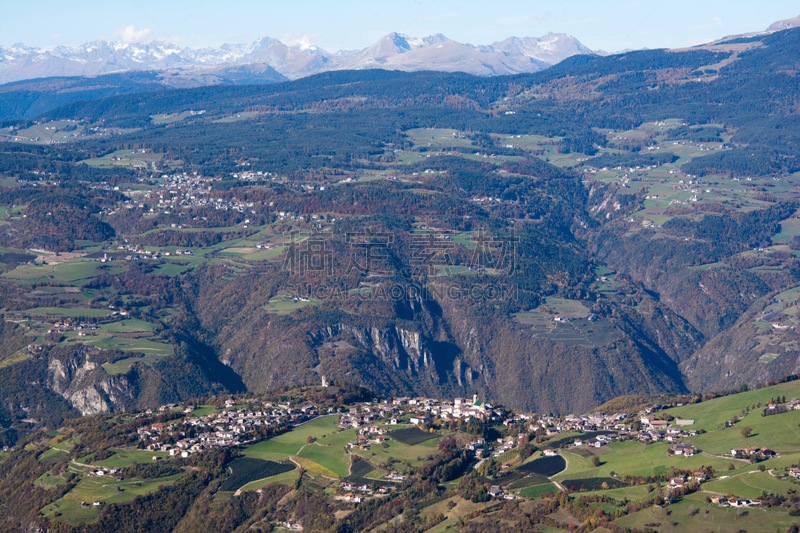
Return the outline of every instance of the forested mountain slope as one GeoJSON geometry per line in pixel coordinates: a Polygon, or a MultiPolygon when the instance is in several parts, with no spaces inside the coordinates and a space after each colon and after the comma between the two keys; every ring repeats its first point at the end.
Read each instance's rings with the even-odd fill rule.
{"type": "MultiPolygon", "coordinates": [[[[797,372],[800,225],[796,216],[800,179],[797,63],[800,56],[800,30],[794,29],[687,51],[643,51],[605,57],[577,56],[541,73],[488,78],[457,74],[372,71],[330,72],[292,82],[157,91],[69,103],[32,120],[6,123],[0,147],[0,242],[4,320],[18,324],[0,363],[0,380],[18,379],[23,391],[44,389],[84,413],[142,407],[218,392],[265,391],[281,385],[318,382],[323,376],[399,395],[480,396],[514,407],[550,412],[584,411],[617,395],[728,389],[797,372]]],[[[23,430],[24,413],[13,410],[6,427],[23,430]]]]}

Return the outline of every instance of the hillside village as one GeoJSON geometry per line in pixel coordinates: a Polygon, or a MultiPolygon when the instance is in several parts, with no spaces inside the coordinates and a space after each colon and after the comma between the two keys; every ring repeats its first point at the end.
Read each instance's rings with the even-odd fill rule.
{"type": "MultiPolygon", "coordinates": [[[[507,462],[511,452],[524,449],[535,435],[537,443],[546,438],[552,444],[542,449],[541,458],[559,457],[562,449],[582,456],[582,450],[600,450],[615,442],[635,441],[648,445],[661,442],[668,443],[667,456],[690,458],[701,452],[696,446],[682,441],[699,435],[696,429],[683,430],[681,426],[691,426],[694,421],[677,419],[671,424],[669,416],[659,417],[655,413],[675,406],[654,404],[636,413],[594,413],[582,415],[542,416],[532,413],[516,413],[480,400],[475,397],[447,400],[419,397],[398,397],[381,401],[363,402],[335,410],[306,401],[301,403],[278,403],[256,399],[227,399],[222,410],[195,416],[193,406],[164,405],[157,412],[149,411],[136,416],[147,417],[160,413],[171,413],[180,417],[170,422],[160,422],[137,428],[138,448],[156,452],[166,452],[168,457],[187,458],[211,449],[242,447],[299,427],[322,416],[336,415],[336,425],[341,431],[356,430],[355,439],[345,443],[345,450],[368,452],[373,446],[386,447],[398,427],[408,427],[430,432],[473,420],[512,431],[491,441],[478,437],[459,446],[473,456],[477,468],[487,460],[502,460],[500,471],[508,471],[512,465],[507,462]]],[[[343,480],[338,484],[337,498],[350,503],[360,503],[366,498],[383,496],[407,478],[407,473],[392,471],[378,484],[343,480]]],[[[668,495],[679,495],[697,491],[712,475],[710,470],[696,469],[666,479],[668,495]]],[[[733,448],[726,457],[759,461],[780,458],[779,454],[768,448],[753,446],[745,448],[733,448]]],[[[720,506],[745,507],[761,505],[759,500],[716,495],[713,501],[720,506]]],[[[517,498],[506,484],[497,483],[486,490],[492,497],[509,500],[517,498]]],[[[764,407],[765,414],[779,410],[783,412],[800,409],[800,400],[794,398],[780,406],[773,402],[764,407]]],[[[119,476],[119,469],[101,467],[90,475],[119,476]]],[[[800,468],[791,468],[790,476],[800,479],[800,468]]],[[[153,455],[153,461],[161,461],[161,456],[153,455]]]]}
{"type": "MultiPolygon", "coordinates": [[[[338,414],[337,426],[343,430],[358,429],[359,440],[351,443],[368,448],[362,441],[385,442],[386,427],[406,424],[428,431],[459,421],[475,419],[487,424],[515,428],[520,436],[517,441],[498,439],[502,443],[496,456],[523,443],[524,437],[531,433],[549,437],[572,432],[593,434],[592,438],[575,437],[569,445],[600,448],[616,440],[636,440],[648,444],[663,441],[671,444],[670,453],[690,457],[698,452],[694,446],[682,443],[681,438],[697,436],[698,430],[683,430],[680,426],[691,426],[693,421],[678,419],[676,428],[666,418],[659,418],[653,413],[676,406],[655,404],[636,413],[598,413],[558,416],[514,412],[478,400],[477,395],[470,399],[440,400],[422,397],[401,397],[375,402],[358,403],[338,414]]],[[[179,407],[173,404],[162,406],[159,412],[180,410],[185,417],[185,422],[195,436],[172,443],[163,442],[173,427],[160,422],[136,431],[148,450],[158,450],[185,457],[209,448],[237,446],[258,440],[254,433],[260,428],[276,428],[287,429],[301,425],[319,416],[335,414],[325,407],[306,402],[296,406],[257,400],[246,400],[246,407],[242,407],[235,399],[225,401],[225,410],[197,417],[192,415],[194,408],[190,406],[179,407]]],[[[776,453],[765,447],[732,448],[730,457],[748,458],[758,452],[768,458],[777,457],[776,453]]],[[[764,408],[768,416],[771,411],[800,410],[800,400],[793,398],[781,407],[772,402],[764,408]]],[[[480,456],[485,442],[479,439],[466,445],[480,456]]],[[[153,415],[153,410],[137,415],[143,417],[153,415]]],[[[492,450],[492,444],[485,444],[488,449],[492,450]]]]}
{"type": "MultiPolygon", "coordinates": [[[[535,500],[550,502],[565,497],[590,504],[614,504],[603,516],[625,523],[629,516],[705,502],[706,508],[729,512],[760,508],[770,512],[795,507],[791,486],[800,485],[800,455],[774,438],[747,440],[748,435],[768,432],[774,421],[797,423],[798,399],[770,393],[770,388],[706,400],[682,398],[629,410],[555,416],[516,411],[478,398],[395,397],[347,402],[317,401],[337,387],[304,387],[301,392],[272,397],[232,396],[162,406],[157,409],[106,418],[116,429],[130,428],[128,434],[117,432],[117,446],[69,453],[80,448],[78,435],[68,427],[58,431],[45,452],[66,461],[45,475],[46,480],[67,476],[78,485],[57,502],[42,509],[46,517],[62,511],[69,516],[97,517],[116,502],[131,499],[127,488],[141,486],[155,491],[161,475],[181,476],[215,457],[231,456],[222,493],[263,497],[273,484],[296,486],[301,483],[345,509],[371,508],[395,497],[406,498],[438,468],[453,468],[452,477],[432,478],[452,481],[453,490],[474,505],[491,506],[535,500]],[[769,490],[760,495],[740,482],[743,477],[765,485],[780,483],[788,492],[786,497],[769,490]],[[735,417],[714,418],[713,428],[704,414],[729,403],[742,406],[735,417]],[[726,442],[739,442],[739,434],[748,446],[721,447],[718,435],[728,435],[726,442]]],[[[277,515],[274,524],[295,531],[307,526],[307,520],[291,513],[277,515]]],[[[797,391],[796,381],[780,385],[782,391],[797,391]]]]}

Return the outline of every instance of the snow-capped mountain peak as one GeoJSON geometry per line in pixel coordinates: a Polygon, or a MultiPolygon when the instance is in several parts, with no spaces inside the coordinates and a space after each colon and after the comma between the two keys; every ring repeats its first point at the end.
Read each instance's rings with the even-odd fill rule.
{"type": "Polygon", "coordinates": [[[456,42],[439,33],[422,38],[392,32],[365,49],[331,54],[305,41],[288,45],[270,37],[262,37],[250,43],[227,43],[215,48],[210,47],[195,49],[182,47],[169,41],[137,43],[100,40],[73,46],[59,46],[49,49],[33,48],[17,43],[9,47],[0,46],[0,83],[41,77],[93,75],[128,70],[157,70],[173,68],[212,67],[256,64],[273,68],[291,80],[326,70],[381,68],[401,70],[434,70],[461,71],[484,75],[506,74],[539,70],[575,54],[592,53],[570,35],[549,33],[543,37],[510,38],[498,43],[476,46],[456,42]]]}

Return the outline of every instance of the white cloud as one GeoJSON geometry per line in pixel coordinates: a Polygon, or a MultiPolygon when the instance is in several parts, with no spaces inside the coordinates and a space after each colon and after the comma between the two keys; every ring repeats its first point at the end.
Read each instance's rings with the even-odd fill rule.
{"type": "Polygon", "coordinates": [[[311,40],[318,38],[320,34],[306,35],[308,34],[300,35],[294,35],[286,34],[281,40],[285,45],[303,50],[315,48],[311,40]]]}
{"type": "Polygon", "coordinates": [[[131,44],[144,42],[149,39],[154,32],[148,28],[141,28],[137,29],[133,24],[121,30],[116,30],[115,35],[120,41],[131,44]]]}
{"type": "Polygon", "coordinates": [[[53,35],[52,39],[59,39],[61,35],[59,34],[61,33],[56,33],[58,34],[53,35]]]}

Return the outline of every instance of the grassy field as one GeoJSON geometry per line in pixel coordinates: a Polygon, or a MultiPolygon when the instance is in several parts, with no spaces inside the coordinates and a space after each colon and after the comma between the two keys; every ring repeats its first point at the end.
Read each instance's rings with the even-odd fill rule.
{"type": "Polygon", "coordinates": [[[662,443],[646,445],[637,441],[613,443],[607,447],[607,453],[600,455],[600,466],[596,467],[592,464],[592,459],[568,452],[562,452],[568,463],[568,469],[554,477],[558,480],[591,478],[598,477],[611,477],[612,472],[620,474],[639,476],[647,476],[667,474],[673,466],[683,469],[697,469],[703,466],[711,466],[718,470],[725,470],[730,462],[729,460],[704,456],[699,454],[689,458],[668,456],[667,452],[669,445],[662,443]]]}
{"type": "Polygon", "coordinates": [[[285,299],[280,297],[272,300],[266,305],[264,307],[265,310],[271,313],[282,315],[289,314],[297,310],[310,306],[318,306],[321,302],[314,300],[307,300],[305,301],[301,300],[285,299]]]}
{"type": "Polygon", "coordinates": [[[340,430],[336,425],[338,416],[325,416],[313,420],[289,432],[255,444],[247,447],[243,451],[245,456],[267,460],[278,461],[284,460],[289,456],[295,456],[307,443],[308,436],[320,439],[324,435],[330,435],[340,430]]]}
{"type": "Polygon", "coordinates": [[[357,450],[351,452],[377,464],[384,463],[391,459],[403,461],[407,461],[414,466],[420,466],[426,462],[428,456],[432,456],[437,454],[438,440],[429,440],[420,444],[412,446],[406,445],[394,440],[389,440],[386,447],[378,445],[372,445],[369,451],[357,450]]]}
{"type": "Polygon", "coordinates": [[[57,448],[52,448],[39,456],[39,462],[47,464],[51,463],[55,463],[59,462],[68,456],[68,452],[57,448]]]}
{"type": "Polygon", "coordinates": [[[200,406],[193,411],[190,416],[193,417],[202,417],[217,412],[216,408],[212,405],[204,405],[200,406]]]}
{"type": "Polygon", "coordinates": [[[544,326],[550,324],[552,321],[552,315],[540,312],[531,311],[529,312],[523,312],[512,314],[514,320],[522,324],[534,326],[535,325],[539,325],[544,326]]]}
{"type": "Polygon", "coordinates": [[[0,369],[17,363],[29,359],[30,357],[29,353],[23,349],[16,352],[9,357],[1,361],[0,362],[0,369]]]}
{"type": "Polygon", "coordinates": [[[154,324],[138,319],[128,319],[108,324],[103,324],[98,328],[102,331],[114,333],[152,332],[156,328],[154,324]]]}
{"type": "Polygon", "coordinates": [[[624,528],[646,529],[646,524],[658,524],[658,532],[679,533],[705,533],[709,531],[733,532],[744,531],[751,533],[773,533],[777,530],[784,531],[794,523],[798,522],[797,518],[789,516],[785,510],[767,510],[753,509],[744,511],[728,508],[723,508],[704,502],[706,494],[691,494],[669,508],[669,517],[660,507],[651,507],[618,519],[613,523],[624,528]]]}
{"type": "Polygon", "coordinates": [[[723,480],[706,483],[702,485],[703,491],[722,494],[726,494],[730,493],[740,497],[754,499],[761,495],[763,491],[767,493],[782,494],[786,494],[788,490],[797,490],[800,485],[794,482],[780,480],[767,472],[753,471],[730,477],[723,480]]]}
{"type": "Polygon", "coordinates": [[[79,126],[77,130],[69,131],[65,131],[65,128],[71,127],[76,125],[75,121],[69,120],[62,120],[58,121],[53,121],[39,124],[35,124],[27,128],[22,129],[16,132],[16,136],[25,137],[30,139],[39,138],[37,142],[60,141],[75,138],[74,134],[81,132],[83,128],[79,126]]]}
{"type": "Polygon", "coordinates": [[[54,518],[72,525],[93,521],[100,515],[100,509],[92,507],[84,508],[78,503],[62,499],[42,509],[41,512],[45,517],[54,518]]]}
{"type": "Polygon", "coordinates": [[[310,459],[297,455],[293,460],[302,466],[304,470],[308,472],[313,477],[321,476],[330,479],[338,479],[340,476],[335,472],[310,459]]]}
{"type": "Polygon", "coordinates": [[[160,125],[163,124],[167,124],[183,120],[194,115],[191,111],[184,111],[184,112],[165,114],[151,115],[151,123],[160,125]]]}
{"type": "Polygon", "coordinates": [[[794,216],[781,222],[781,232],[772,237],[772,241],[775,243],[784,244],[788,244],[795,236],[800,235],[800,218],[794,216]]]}
{"type": "Polygon", "coordinates": [[[767,447],[779,452],[800,450],[800,429],[797,424],[800,420],[800,411],[794,411],[766,417],[761,417],[761,411],[755,411],[746,416],[742,420],[732,427],[695,436],[691,438],[692,442],[708,453],[719,454],[730,454],[732,448],[752,446],[767,447]],[[742,435],[741,430],[745,427],[752,427],[752,433],[746,440],[742,435]]]}
{"type": "Polygon", "coordinates": [[[544,494],[548,494],[550,493],[555,494],[559,492],[558,487],[552,483],[543,484],[527,487],[519,491],[519,495],[528,498],[538,499],[544,494]]]}
{"type": "Polygon", "coordinates": [[[93,261],[82,260],[78,258],[63,263],[42,265],[36,265],[24,264],[2,275],[13,280],[32,282],[37,280],[44,279],[68,285],[77,285],[102,273],[114,275],[126,272],[127,266],[122,262],[100,263],[93,261]]]}
{"type": "Polygon", "coordinates": [[[66,485],[67,481],[63,474],[61,475],[54,475],[49,471],[41,475],[34,483],[35,486],[40,486],[46,489],[49,488],[66,485]]]}
{"type": "Polygon", "coordinates": [[[44,316],[48,315],[74,317],[102,317],[111,315],[112,311],[101,309],[77,308],[35,308],[24,311],[24,313],[33,316],[44,316]]]}
{"type": "Polygon", "coordinates": [[[107,374],[114,375],[127,372],[133,364],[139,362],[148,366],[152,366],[157,361],[163,358],[165,355],[153,354],[145,355],[141,357],[133,357],[124,359],[111,363],[104,364],[102,367],[107,374]]]}
{"type": "Polygon", "coordinates": [[[169,456],[168,452],[154,451],[137,450],[113,449],[114,455],[101,461],[97,461],[93,463],[99,466],[104,466],[110,468],[123,468],[131,466],[135,463],[140,464],[148,463],[152,462],[152,457],[156,456],[162,459],[169,456]]]}
{"type": "Polygon", "coordinates": [[[563,299],[552,297],[546,297],[546,305],[556,314],[564,317],[573,318],[587,318],[592,312],[582,304],[580,301],[563,299]]]}
{"type": "Polygon", "coordinates": [[[242,112],[236,114],[213,121],[213,122],[218,123],[228,123],[251,119],[259,115],[257,112],[242,112]]]}
{"type": "Polygon", "coordinates": [[[280,246],[267,250],[262,250],[247,254],[242,256],[251,261],[257,261],[261,260],[272,259],[281,256],[284,252],[285,248],[280,246]]]}
{"type": "MultiPolygon", "coordinates": [[[[355,430],[342,431],[335,425],[338,417],[328,416],[316,419],[295,429],[290,432],[247,447],[243,450],[244,456],[273,461],[284,461],[291,457],[309,471],[329,477],[346,477],[349,473],[350,460],[344,448],[349,441],[355,440],[356,434],[355,430]],[[309,445],[308,437],[314,437],[317,441],[309,445]]],[[[438,440],[434,439],[412,446],[390,439],[385,447],[378,445],[372,445],[369,451],[354,449],[350,452],[360,456],[375,464],[381,464],[391,459],[407,461],[416,467],[423,464],[427,457],[437,453],[438,440]]]]}
{"type": "Polygon", "coordinates": [[[125,351],[132,351],[150,354],[168,355],[173,353],[173,345],[153,341],[145,339],[141,339],[111,336],[108,336],[95,342],[86,342],[89,344],[105,349],[115,349],[125,351]]]}
{"type": "Polygon", "coordinates": [[[119,481],[94,477],[82,476],[77,485],[60,500],[43,508],[40,512],[47,517],[55,517],[68,523],[74,524],[88,520],[93,520],[100,512],[96,509],[86,509],[81,507],[82,502],[90,503],[96,501],[107,503],[117,503],[132,500],[137,496],[151,493],[155,491],[161,486],[167,486],[178,480],[183,474],[156,479],[140,480],[135,479],[119,481]]]}
{"type": "Polygon", "coordinates": [[[604,495],[618,501],[625,500],[634,501],[638,501],[644,498],[650,494],[649,490],[647,485],[638,485],[636,486],[631,486],[614,489],[582,492],[581,494],[594,495],[604,495]]]}
{"type": "Polygon", "coordinates": [[[332,476],[328,473],[322,472],[325,476],[332,477],[346,477],[349,473],[350,460],[343,448],[349,440],[356,436],[349,431],[320,438],[317,442],[306,446],[297,455],[301,458],[306,459],[315,463],[334,475],[332,476]]]}
{"type": "Polygon", "coordinates": [[[89,166],[103,168],[125,167],[148,168],[153,168],[152,164],[162,160],[164,154],[150,153],[141,153],[131,150],[119,150],[112,153],[96,159],[88,159],[81,162],[89,166]]]}
{"type": "Polygon", "coordinates": [[[12,270],[1,275],[3,277],[15,280],[26,280],[46,278],[53,273],[53,267],[45,265],[39,266],[25,264],[17,266],[14,270],[12,270]]]}
{"type": "Polygon", "coordinates": [[[666,412],[677,418],[694,420],[694,426],[686,426],[686,429],[704,429],[708,431],[720,429],[726,421],[737,415],[739,412],[757,402],[761,401],[762,407],[772,397],[785,395],[787,399],[800,396],[800,381],[793,381],[774,386],[723,397],[696,404],[670,409],[666,412]]]}
{"type": "Polygon", "coordinates": [[[185,272],[191,268],[188,264],[170,263],[162,263],[155,268],[153,272],[156,275],[162,275],[172,277],[179,275],[185,272]]]}

